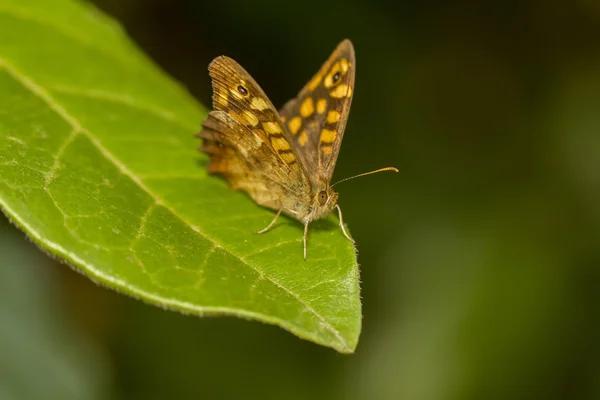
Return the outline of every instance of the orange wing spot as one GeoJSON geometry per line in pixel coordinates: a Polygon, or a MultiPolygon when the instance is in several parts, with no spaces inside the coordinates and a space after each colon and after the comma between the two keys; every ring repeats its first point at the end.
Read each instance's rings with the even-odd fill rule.
{"type": "Polygon", "coordinates": [[[332,150],[332,147],[330,146],[326,147],[321,148],[322,152],[327,155],[331,154],[332,150]]]}
{"type": "Polygon", "coordinates": [[[296,116],[289,121],[288,126],[290,130],[294,135],[297,134],[302,124],[302,120],[301,117],[297,116],[296,116]]]}
{"type": "Polygon", "coordinates": [[[262,124],[263,128],[267,134],[271,135],[275,134],[279,134],[282,133],[282,132],[278,124],[274,122],[263,122],[262,124]]]}
{"type": "Polygon", "coordinates": [[[302,146],[306,145],[306,144],[308,141],[308,136],[306,131],[304,130],[303,130],[300,135],[298,139],[298,143],[302,146]]]}
{"type": "Polygon", "coordinates": [[[239,114],[231,110],[227,110],[228,114],[232,117],[237,121],[243,124],[247,122],[246,118],[243,114],[239,114]]]}
{"type": "Polygon", "coordinates": [[[313,77],[311,81],[309,82],[308,87],[310,91],[314,91],[319,85],[321,83],[322,79],[323,78],[321,74],[317,74],[317,75],[313,77]]]}
{"type": "Polygon", "coordinates": [[[316,109],[317,113],[322,114],[326,111],[327,104],[327,100],[324,98],[317,100],[316,109]]]}
{"type": "Polygon", "coordinates": [[[333,78],[334,75],[338,72],[340,72],[340,63],[338,60],[333,66],[330,70],[325,78],[324,83],[325,88],[329,89],[330,88],[334,85],[333,78]]]}
{"type": "Polygon", "coordinates": [[[311,97],[307,97],[302,103],[300,107],[300,113],[302,117],[307,118],[311,116],[314,112],[314,105],[313,100],[311,97]]]}
{"type": "Polygon", "coordinates": [[[340,63],[341,63],[341,69],[344,75],[345,74],[346,74],[348,70],[350,65],[349,64],[348,60],[345,58],[343,58],[340,63]]]}
{"type": "Polygon", "coordinates": [[[257,110],[265,110],[269,108],[265,100],[259,97],[254,97],[253,100],[252,98],[251,107],[257,110]]]}
{"type": "Polygon", "coordinates": [[[248,110],[246,110],[245,112],[244,110],[243,116],[247,123],[252,126],[257,126],[259,122],[259,120],[257,116],[255,114],[248,110]]]}
{"type": "Polygon", "coordinates": [[[287,164],[291,164],[295,162],[296,160],[296,159],[295,155],[291,152],[288,153],[280,154],[280,156],[287,164]]]}
{"type": "Polygon", "coordinates": [[[286,119],[287,119],[286,116],[280,116],[281,121],[285,123],[286,119]]]}
{"type": "Polygon", "coordinates": [[[337,134],[334,130],[324,129],[322,129],[320,139],[321,143],[331,143],[335,141],[337,134]]]}
{"type": "Polygon", "coordinates": [[[217,87],[214,94],[213,101],[224,108],[228,106],[228,97],[227,92],[223,90],[219,87],[217,87]]]}
{"type": "Polygon", "coordinates": [[[271,140],[272,145],[275,150],[280,151],[286,151],[290,148],[289,144],[285,138],[281,137],[272,137],[271,140]]]}
{"type": "Polygon", "coordinates": [[[331,124],[337,123],[339,121],[340,117],[341,116],[339,112],[335,110],[330,110],[328,113],[326,121],[331,124]]]}
{"type": "Polygon", "coordinates": [[[353,91],[352,86],[350,86],[348,87],[347,96],[345,97],[349,98],[353,97],[352,96],[353,91]]]}
{"type": "Polygon", "coordinates": [[[341,84],[336,87],[330,91],[330,96],[337,99],[348,97],[348,93],[352,94],[350,87],[346,84],[341,84]]]}

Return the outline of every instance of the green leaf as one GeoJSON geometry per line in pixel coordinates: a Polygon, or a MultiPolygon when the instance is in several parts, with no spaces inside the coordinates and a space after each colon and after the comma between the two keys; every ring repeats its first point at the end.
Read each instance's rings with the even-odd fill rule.
{"type": "Polygon", "coordinates": [[[206,159],[196,151],[199,142],[193,137],[207,111],[142,55],[114,22],[89,6],[66,0],[0,0],[0,208],[41,247],[71,264],[97,282],[156,305],[198,315],[228,314],[278,325],[299,336],[349,354],[357,344],[361,322],[357,263],[353,247],[343,236],[334,217],[310,225],[307,262],[302,258],[302,225],[283,217],[272,231],[258,236],[251,233],[267,225],[274,213],[259,207],[242,193],[231,190],[222,179],[206,175],[206,159]]]}

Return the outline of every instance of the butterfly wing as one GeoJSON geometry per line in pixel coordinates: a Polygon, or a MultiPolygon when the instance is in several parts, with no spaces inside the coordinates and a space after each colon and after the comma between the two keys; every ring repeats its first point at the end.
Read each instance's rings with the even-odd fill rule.
{"type": "Polygon", "coordinates": [[[281,119],[286,125],[290,135],[289,139],[307,171],[313,185],[320,183],[329,183],[333,174],[340,148],[351,104],[353,92],[355,75],[355,55],[352,43],[347,39],[341,42],[316,74],[299,93],[297,97],[285,104],[280,112],[281,119]]]}
{"type": "Polygon", "coordinates": [[[287,133],[275,108],[259,86],[247,72],[233,60],[227,57],[221,56],[212,61],[209,67],[209,73],[212,79],[213,93],[213,109],[203,123],[203,130],[197,135],[204,139],[201,149],[210,156],[209,172],[222,174],[233,188],[245,190],[258,204],[275,209],[285,206],[291,210],[293,205],[287,205],[283,202],[295,199],[303,193],[310,193],[310,185],[306,172],[286,137],[287,133]]]}

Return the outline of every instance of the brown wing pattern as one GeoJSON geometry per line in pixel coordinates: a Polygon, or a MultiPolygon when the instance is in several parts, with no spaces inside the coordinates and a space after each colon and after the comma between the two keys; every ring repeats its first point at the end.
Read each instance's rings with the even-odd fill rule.
{"type": "Polygon", "coordinates": [[[218,57],[210,64],[209,69],[213,87],[213,110],[203,123],[203,130],[197,135],[204,139],[201,149],[210,156],[209,172],[222,174],[234,188],[247,191],[255,201],[261,205],[277,209],[282,206],[282,198],[294,198],[310,189],[305,171],[287,140],[285,129],[276,110],[259,86],[243,68],[233,60],[227,57],[218,57]]]}
{"type": "Polygon", "coordinates": [[[339,152],[351,104],[354,85],[356,63],[353,45],[349,40],[344,40],[338,46],[318,72],[305,86],[299,93],[297,97],[286,103],[280,112],[281,119],[286,124],[290,137],[290,141],[314,185],[318,181],[329,183],[331,179],[339,152]]]}

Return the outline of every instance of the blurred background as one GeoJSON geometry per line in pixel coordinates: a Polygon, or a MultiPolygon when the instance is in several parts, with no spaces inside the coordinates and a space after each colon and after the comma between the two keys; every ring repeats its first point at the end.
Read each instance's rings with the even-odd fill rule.
{"type": "Polygon", "coordinates": [[[296,94],[341,40],[349,37],[355,45],[358,63],[354,101],[335,175],[337,179],[385,166],[398,166],[400,174],[379,174],[339,186],[344,215],[358,244],[364,309],[363,331],[356,353],[349,356],[300,340],[276,327],[230,318],[193,318],[151,307],[103,288],[46,256],[0,216],[0,399],[16,388],[22,399],[572,399],[600,399],[600,2],[589,0],[566,2],[553,0],[452,2],[350,0],[258,1],[95,0],[96,6],[118,19],[135,42],[169,74],[182,83],[207,107],[211,96],[207,65],[217,54],[235,58],[254,76],[277,107],[296,94]]]}

